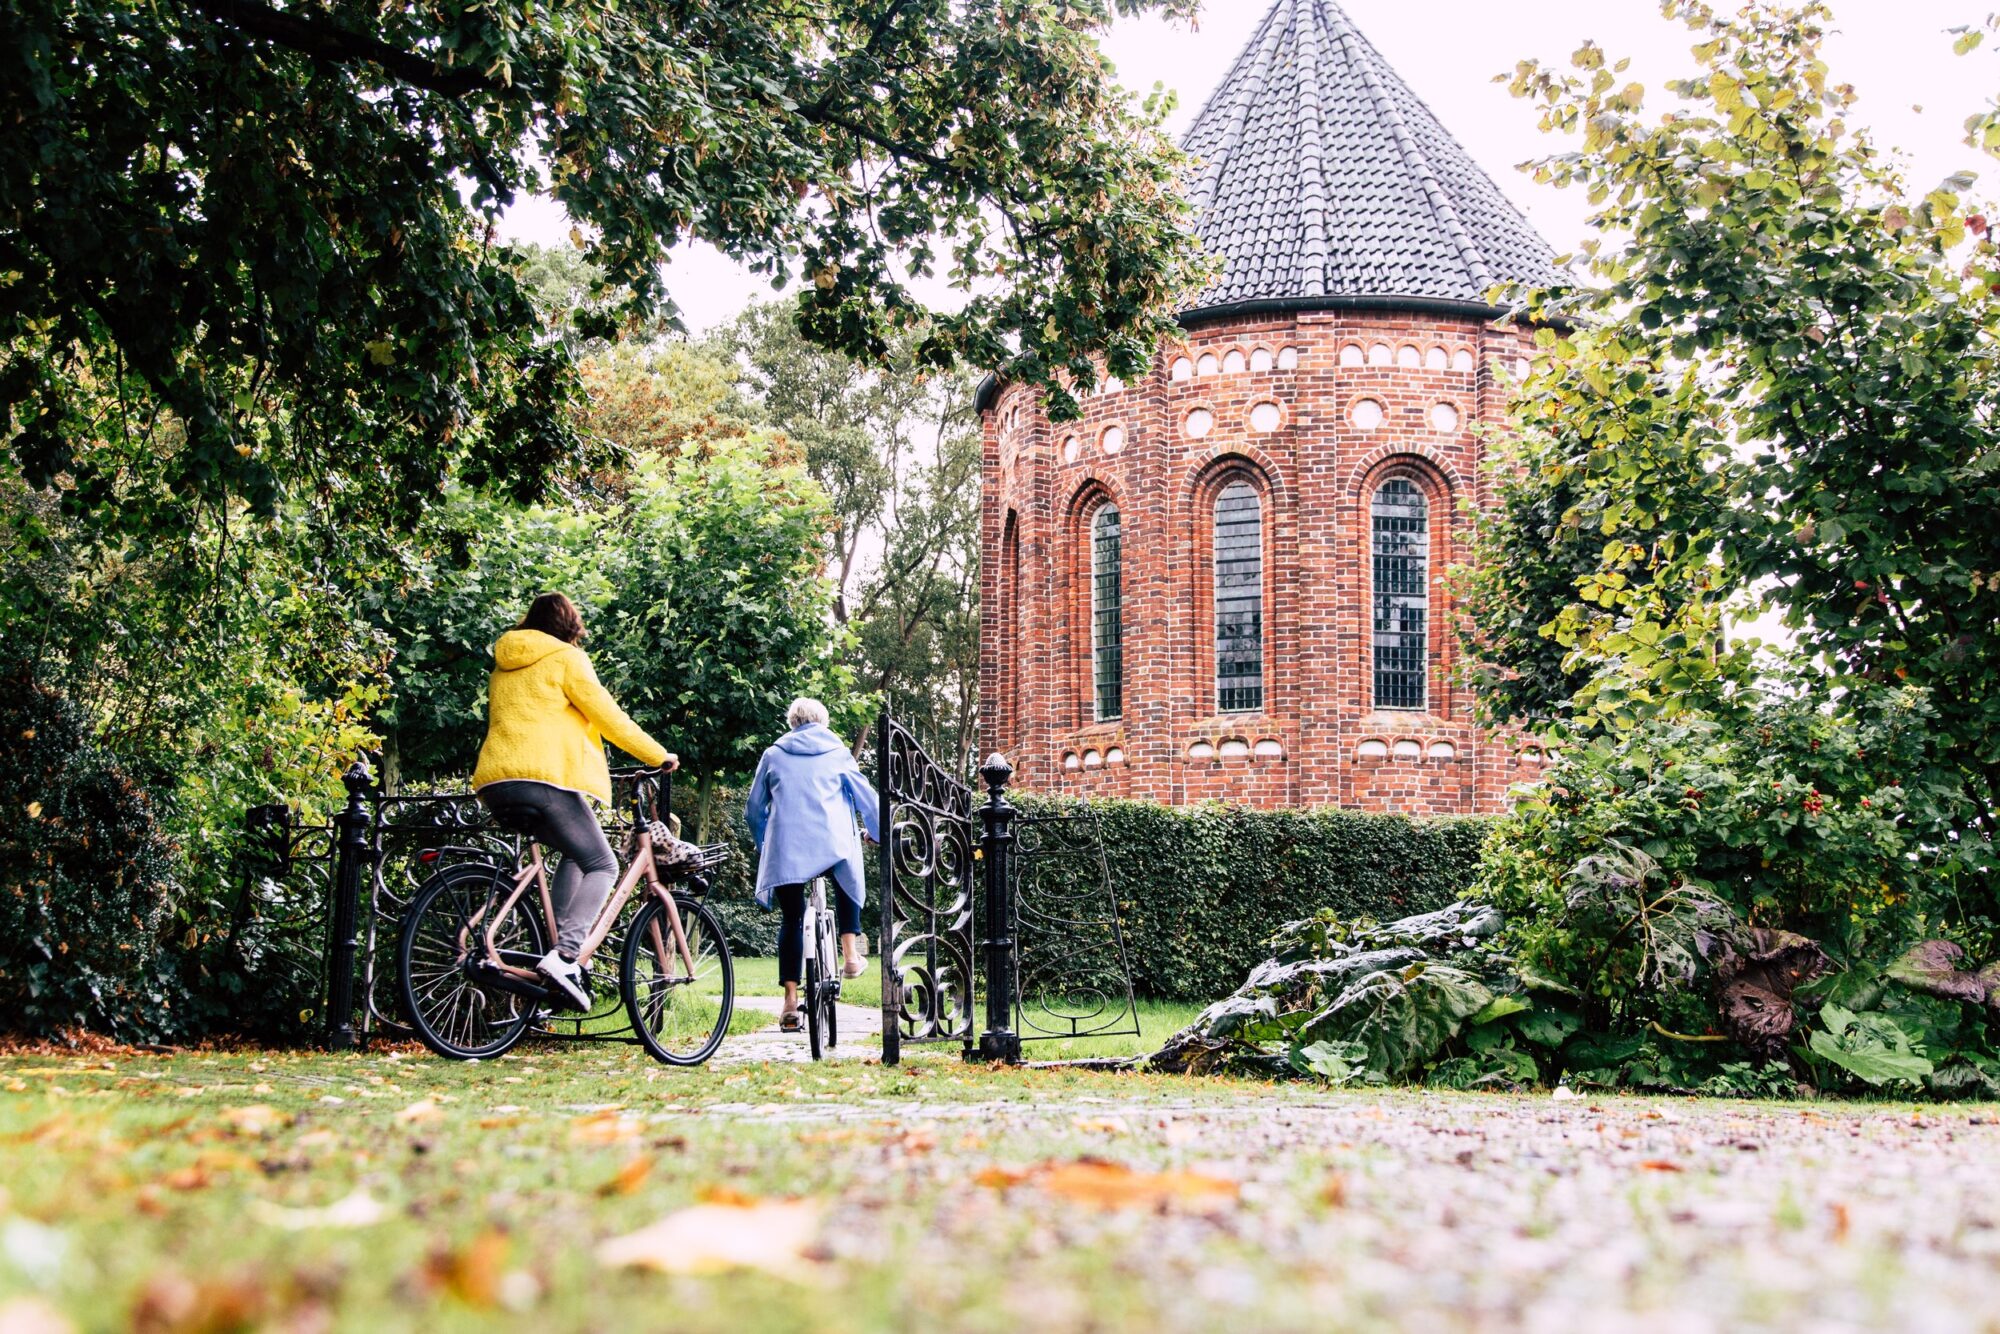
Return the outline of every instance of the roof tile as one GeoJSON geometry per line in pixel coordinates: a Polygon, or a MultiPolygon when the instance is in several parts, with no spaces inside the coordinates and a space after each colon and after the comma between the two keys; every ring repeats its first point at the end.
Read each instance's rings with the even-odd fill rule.
{"type": "Polygon", "coordinates": [[[1356,296],[1446,299],[1480,303],[1499,281],[1548,282],[1558,277],[1551,248],[1353,25],[1335,0],[1277,0],[1184,137],[1183,145],[1201,161],[1189,184],[1199,238],[1222,259],[1222,276],[1194,302],[1188,313],[1253,300],[1356,296]]]}

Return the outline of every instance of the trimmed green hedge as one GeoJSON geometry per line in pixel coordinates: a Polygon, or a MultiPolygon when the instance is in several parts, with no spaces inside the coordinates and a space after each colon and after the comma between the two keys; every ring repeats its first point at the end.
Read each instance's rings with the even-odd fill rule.
{"type": "Polygon", "coordinates": [[[1269,953],[1265,942],[1279,926],[1327,907],[1346,915],[1389,920],[1445,906],[1469,887],[1492,821],[1482,818],[1421,819],[1338,810],[1260,811],[1213,803],[1179,808],[1128,800],[1079,801],[1022,794],[1013,800],[1026,813],[1052,813],[1089,805],[1098,815],[1136,991],[1149,998],[1206,1001],[1229,995],[1269,953]]]}

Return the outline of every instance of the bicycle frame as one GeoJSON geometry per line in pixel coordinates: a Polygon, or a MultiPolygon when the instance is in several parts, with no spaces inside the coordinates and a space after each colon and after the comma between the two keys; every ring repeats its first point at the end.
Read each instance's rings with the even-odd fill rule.
{"type": "MultiPolygon", "coordinates": [[[[675,899],[658,875],[649,823],[642,808],[636,828],[634,853],[627,868],[594,919],[576,962],[586,969],[644,877],[651,893],[660,901],[674,940],[673,950],[685,967],[687,980],[693,980],[696,968],[675,899]]],[[[515,908],[532,883],[539,887],[539,900],[551,943],[556,939],[558,923],[540,844],[531,842],[503,903],[489,916],[495,894],[461,927],[458,942],[461,951],[468,951],[470,933],[478,929],[485,962],[499,972],[539,986],[542,978],[533,970],[505,962],[494,942],[493,931],[515,908]]],[[[662,977],[672,977],[666,942],[656,922],[651,925],[651,942],[662,977]]],[[[636,802],[643,808],[643,795],[636,802]]]]}

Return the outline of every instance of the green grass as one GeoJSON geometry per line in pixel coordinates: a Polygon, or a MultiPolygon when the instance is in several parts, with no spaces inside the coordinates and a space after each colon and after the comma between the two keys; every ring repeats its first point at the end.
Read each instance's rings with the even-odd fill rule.
{"type": "Polygon", "coordinates": [[[1923,1311],[1984,1309],[1992,1268],[1973,1218],[2000,1192],[2000,1134],[1986,1109],[1857,1107],[1369,1091],[1077,1070],[968,1067],[953,1051],[913,1054],[902,1064],[656,1066],[633,1048],[542,1043],[476,1066],[439,1061],[408,1047],[355,1054],[40,1052],[0,1056],[0,1328],[37,1301],[86,1331],[289,1329],[791,1331],[1127,1331],[1526,1328],[1507,1313],[1586,1309],[1623,1328],[1677,1323],[1706,1328],[1919,1327],[1923,1311]],[[816,1239],[784,1279],[752,1270],[673,1276],[598,1265],[594,1248],[701,1202],[791,1198],[819,1211],[816,1239]],[[1215,1212],[1170,1200],[1121,1210],[1036,1184],[1035,1166],[1079,1161],[1243,1183],[1215,1212]],[[360,1225],[340,1227],[310,1212],[359,1199],[360,1225]],[[1909,1190],[1911,1161],[1925,1164],[1925,1189],[1909,1190]]]}
{"type": "MultiPolygon", "coordinates": [[[[1137,1003],[1138,1033],[1118,1033],[1092,1037],[1037,1037],[1023,1043],[1024,1060],[1035,1062],[1125,1056],[1156,1051],[1165,1039],[1189,1024],[1203,1007],[1199,1004],[1142,1000],[1137,1003]]],[[[783,993],[777,979],[777,960],[768,957],[742,957],[734,959],[736,991],[739,996],[775,996],[783,993]]],[[[861,977],[843,981],[842,1001],[870,1008],[880,1008],[880,965],[871,957],[868,970],[861,977]]],[[[1052,1032],[1060,1026],[1055,1020],[1040,1019],[1044,1031],[1052,1032]]],[[[1130,1028],[1129,1021],[1112,1020],[1109,1027],[1130,1028]]]]}

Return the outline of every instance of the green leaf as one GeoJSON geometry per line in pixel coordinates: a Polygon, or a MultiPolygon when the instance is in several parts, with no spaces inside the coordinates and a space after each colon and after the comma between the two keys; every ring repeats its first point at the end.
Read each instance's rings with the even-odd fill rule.
{"type": "Polygon", "coordinates": [[[1486,1025],[1507,1017],[1533,1008],[1530,1002],[1517,995],[1497,996],[1469,1019],[1468,1023],[1474,1026],[1486,1025]]]}

